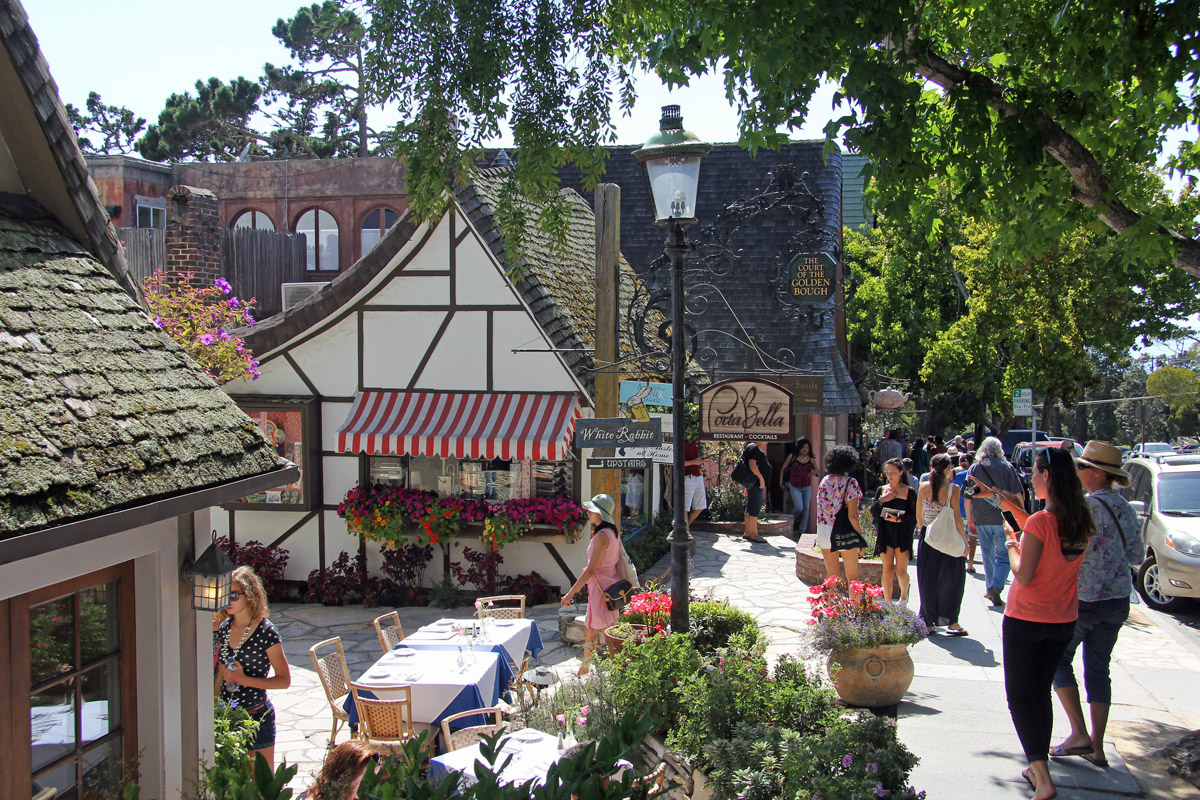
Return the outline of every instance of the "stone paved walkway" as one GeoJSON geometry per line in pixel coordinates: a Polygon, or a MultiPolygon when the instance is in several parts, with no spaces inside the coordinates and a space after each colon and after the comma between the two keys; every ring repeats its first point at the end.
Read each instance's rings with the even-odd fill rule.
{"type": "MultiPolygon", "coordinates": [[[[899,711],[899,733],[906,745],[922,759],[911,779],[932,800],[970,796],[1007,798],[1029,796],[1019,772],[1023,764],[1004,698],[1000,628],[1002,616],[983,596],[982,568],[968,578],[961,619],[972,635],[961,638],[934,637],[912,648],[917,675],[899,711]]],[[[1113,654],[1114,700],[1108,754],[1114,768],[1101,772],[1079,759],[1051,759],[1062,800],[1139,795],[1178,798],[1200,796],[1183,782],[1165,775],[1164,765],[1139,757],[1175,733],[1200,727],[1200,698],[1193,690],[1200,654],[1191,643],[1152,622],[1135,607],[1113,654]]],[[[333,635],[341,635],[352,675],[358,677],[380,654],[371,619],[392,609],[280,604],[273,609],[294,674],[290,690],[272,693],[279,719],[278,757],[301,766],[293,787],[304,788],[323,757],[332,717],[306,651],[311,644],[333,635]]],[[[692,591],[726,598],[756,616],[769,640],[768,657],[799,652],[809,611],[806,586],[795,579],[793,542],[783,537],[766,537],[763,544],[750,545],[737,536],[697,532],[692,591]]],[[[566,677],[578,668],[581,650],[559,639],[557,604],[531,608],[546,646],[539,661],[566,677]]],[[[406,631],[446,616],[469,617],[474,609],[397,608],[406,631]]],[[[668,554],[643,580],[664,579],[668,554]]],[[[1065,732],[1065,719],[1055,703],[1055,742],[1065,732]]],[[[913,565],[911,608],[919,604],[913,565]]]]}

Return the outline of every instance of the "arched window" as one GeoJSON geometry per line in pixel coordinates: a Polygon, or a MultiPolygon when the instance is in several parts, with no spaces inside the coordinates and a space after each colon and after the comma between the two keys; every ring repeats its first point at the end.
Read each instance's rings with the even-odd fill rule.
{"type": "Polygon", "coordinates": [[[311,271],[330,271],[339,269],[339,239],[338,226],[332,215],[321,209],[310,209],[302,214],[297,223],[295,233],[306,234],[307,248],[307,269],[311,271]]]}
{"type": "Polygon", "coordinates": [[[361,251],[364,255],[377,244],[390,227],[395,224],[399,217],[398,213],[389,208],[380,208],[369,212],[364,219],[361,230],[361,251]]]}
{"type": "Polygon", "coordinates": [[[256,210],[247,210],[237,216],[231,226],[232,228],[237,229],[245,228],[268,231],[275,231],[275,226],[272,220],[266,213],[256,210]]]}

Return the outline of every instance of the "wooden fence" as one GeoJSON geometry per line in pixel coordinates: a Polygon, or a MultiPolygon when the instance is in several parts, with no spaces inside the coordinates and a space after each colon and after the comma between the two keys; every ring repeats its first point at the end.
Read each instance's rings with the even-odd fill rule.
{"type": "MultiPolygon", "coordinates": [[[[291,234],[242,228],[221,231],[222,275],[232,286],[234,295],[245,299],[256,298],[254,314],[257,319],[264,319],[282,311],[281,284],[287,282],[302,282],[306,280],[306,241],[303,234],[291,234]]],[[[156,270],[164,269],[166,264],[165,231],[155,228],[118,228],[117,233],[125,252],[126,261],[131,273],[139,284],[156,270]]]]}

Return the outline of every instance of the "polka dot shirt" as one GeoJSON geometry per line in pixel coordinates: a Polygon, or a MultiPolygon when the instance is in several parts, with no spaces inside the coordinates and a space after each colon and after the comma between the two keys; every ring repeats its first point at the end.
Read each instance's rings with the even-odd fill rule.
{"type": "MultiPolygon", "coordinates": [[[[229,641],[232,617],[223,621],[213,636],[219,664],[226,665],[231,658],[236,660],[244,674],[253,678],[266,678],[272,666],[267,653],[271,646],[281,643],[281,638],[275,626],[267,619],[262,619],[240,649],[236,649],[229,641]]],[[[221,689],[221,699],[227,703],[236,700],[240,707],[250,709],[266,703],[266,690],[242,685],[234,685],[224,682],[221,689]]]]}

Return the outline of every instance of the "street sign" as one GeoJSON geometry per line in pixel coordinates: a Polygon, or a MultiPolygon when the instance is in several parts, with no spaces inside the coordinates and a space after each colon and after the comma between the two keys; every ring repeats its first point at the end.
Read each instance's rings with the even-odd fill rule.
{"type": "Polygon", "coordinates": [[[606,469],[645,469],[649,467],[651,462],[647,459],[643,458],[586,458],[586,468],[595,470],[606,469]]]}
{"type": "Polygon", "coordinates": [[[672,444],[665,444],[655,447],[618,447],[616,452],[618,457],[647,459],[654,463],[673,464],[674,449],[672,444]]]}
{"type": "Polygon", "coordinates": [[[575,438],[577,447],[599,447],[629,445],[650,447],[661,445],[662,439],[660,420],[654,419],[644,422],[615,418],[613,419],[581,419],[576,424],[575,438]]]}
{"type": "Polygon", "coordinates": [[[821,303],[829,300],[835,294],[837,261],[829,253],[800,253],[793,258],[789,265],[788,280],[789,293],[793,298],[808,303],[821,303]]]}
{"type": "Polygon", "coordinates": [[[1013,389],[1013,416],[1033,416],[1033,394],[1032,389],[1013,389]]]}

